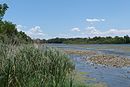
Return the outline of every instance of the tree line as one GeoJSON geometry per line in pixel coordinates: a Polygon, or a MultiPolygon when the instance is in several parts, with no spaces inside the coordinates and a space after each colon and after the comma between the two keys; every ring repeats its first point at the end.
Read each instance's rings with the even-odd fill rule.
{"type": "Polygon", "coordinates": [[[12,44],[28,43],[30,43],[32,42],[32,39],[23,32],[22,31],[18,32],[16,26],[16,24],[14,24],[11,22],[4,20],[3,19],[4,16],[7,9],[9,8],[7,4],[5,2],[4,4],[0,4],[0,41],[1,43],[12,44]]]}
{"type": "Polygon", "coordinates": [[[130,42],[130,38],[127,34],[126,36],[120,37],[119,36],[111,37],[112,36],[104,37],[96,36],[92,38],[88,37],[89,38],[57,38],[59,37],[51,39],[45,41],[45,38],[44,41],[42,40],[41,39],[41,43],[42,41],[48,43],[56,43],[71,44],[129,44],[130,42]]]}

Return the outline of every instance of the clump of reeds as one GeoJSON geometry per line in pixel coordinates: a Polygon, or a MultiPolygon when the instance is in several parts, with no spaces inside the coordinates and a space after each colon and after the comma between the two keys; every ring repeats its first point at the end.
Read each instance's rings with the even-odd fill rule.
{"type": "Polygon", "coordinates": [[[18,46],[6,45],[0,44],[0,87],[71,87],[72,81],[68,77],[70,74],[74,69],[74,65],[70,60],[67,55],[63,53],[58,51],[58,50],[47,47],[41,48],[36,48],[32,45],[24,45],[18,46]]]}

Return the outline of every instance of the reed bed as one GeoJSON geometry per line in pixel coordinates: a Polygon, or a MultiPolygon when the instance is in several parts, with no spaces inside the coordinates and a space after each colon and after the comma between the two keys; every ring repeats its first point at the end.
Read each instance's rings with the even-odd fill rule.
{"type": "Polygon", "coordinates": [[[70,74],[71,74],[74,69],[74,65],[69,59],[67,55],[63,53],[58,51],[58,50],[47,47],[37,48],[32,45],[26,45],[16,46],[0,44],[0,87],[73,87],[73,82],[70,74]]]}

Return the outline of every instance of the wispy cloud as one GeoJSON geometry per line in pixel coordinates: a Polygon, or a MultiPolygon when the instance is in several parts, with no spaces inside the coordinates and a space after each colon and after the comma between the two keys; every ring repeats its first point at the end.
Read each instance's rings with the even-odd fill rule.
{"type": "Polygon", "coordinates": [[[130,34],[130,29],[111,29],[106,32],[104,33],[109,34],[130,34]]]}
{"type": "Polygon", "coordinates": [[[94,28],[96,27],[89,27],[85,30],[86,31],[81,34],[83,34],[91,37],[92,36],[116,36],[129,35],[130,33],[130,29],[110,29],[106,31],[99,31],[101,30],[94,28]]]}
{"type": "Polygon", "coordinates": [[[78,28],[72,28],[71,31],[79,32],[82,31],[78,28]]]}
{"type": "Polygon", "coordinates": [[[99,19],[93,18],[91,19],[87,18],[86,21],[89,22],[104,22],[106,20],[104,19],[99,19]]]}
{"type": "Polygon", "coordinates": [[[90,34],[101,34],[101,32],[94,27],[88,27],[86,30],[87,33],[90,34]]]}

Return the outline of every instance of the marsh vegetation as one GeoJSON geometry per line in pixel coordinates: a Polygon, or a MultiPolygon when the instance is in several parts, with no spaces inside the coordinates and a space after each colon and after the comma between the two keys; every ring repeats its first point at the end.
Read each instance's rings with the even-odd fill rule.
{"type": "Polygon", "coordinates": [[[36,48],[32,45],[22,45],[17,47],[17,46],[8,45],[0,44],[0,84],[1,87],[41,87],[79,87],[78,85],[73,82],[74,81],[72,77],[73,77],[74,65],[71,61],[67,56],[67,55],[55,49],[52,49],[47,47],[41,48],[43,49],[36,48]]]}
{"type": "Polygon", "coordinates": [[[97,56],[93,56],[85,60],[88,61],[89,61],[96,64],[99,64],[107,66],[116,67],[126,67],[130,66],[130,59],[125,57],[118,56],[112,55],[95,55],[97,56]]]}

